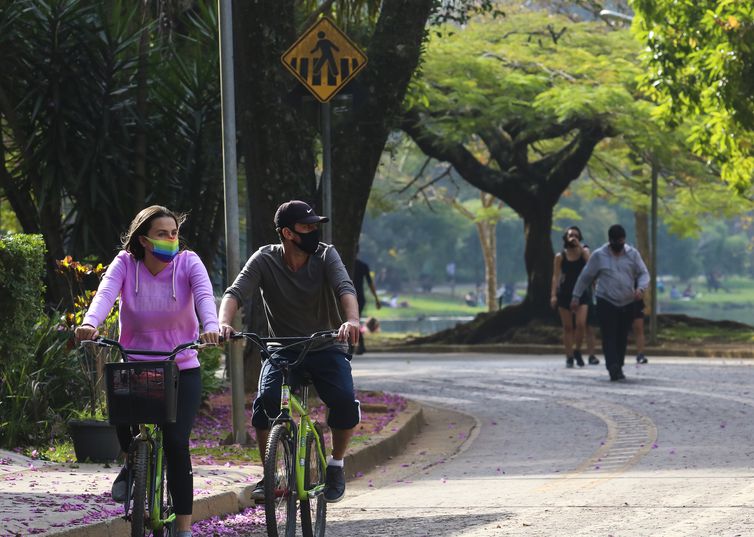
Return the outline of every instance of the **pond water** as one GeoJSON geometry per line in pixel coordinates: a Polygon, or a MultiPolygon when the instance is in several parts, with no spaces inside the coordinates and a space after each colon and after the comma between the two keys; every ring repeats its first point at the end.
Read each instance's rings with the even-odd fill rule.
{"type": "MultiPolygon", "coordinates": [[[[696,303],[692,301],[682,301],[661,301],[659,309],[660,313],[672,313],[681,314],[713,320],[729,320],[754,325],[754,304],[725,304],[724,306],[706,303],[696,303]]],[[[437,316],[429,316],[420,318],[400,319],[380,319],[380,329],[385,332],[392,332],[409,333],[425,335],[434,333],[445,329],[452,328],[457,324],[471,321],[474,316],[455,316],[451,317],[437,316]]]]}
{"type": "Polygon", "coordinates": [[[685,314],[690,316],[713,320],[729,320],[754,325],[754,304],[750,303],[725,304],[721,305],[706,303],[698,303],[691,300],[687,301],[679,300],[674,301],[661,301],[658,310],[661,313],[668,313],[685,314]]]}

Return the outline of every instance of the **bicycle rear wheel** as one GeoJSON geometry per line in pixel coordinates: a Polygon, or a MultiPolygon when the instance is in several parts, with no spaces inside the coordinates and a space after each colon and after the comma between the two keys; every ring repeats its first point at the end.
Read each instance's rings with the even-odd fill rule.
{"type": "MultiPolygon", "coordinates": [[[[314,498],[302,499],[300,503],[301,523],[304,537],[324,537],[326,521],[326,503],[321,492],[314,498]]],[[[319,455],[313,433],[309,433],[306,438],[305,467],[304,483],[307,490],[311,489],[317,485],[324,484],[326,468],[319,455]]],[[[314,428],[323,448],[324,438],[319,424],[314,422],[314,428]]]]}
{"type": "Polygon", "coordinates": [[[265,512],[267,531],[268,537],[295,537],[296,525],[296,494],[294,448],[294,433],[295,427],[291,424],[290,429],[284,425],[278,424],[273,427],[268,440],[265,458],[264,470],[265,512]]]}
{"type": "Polygon", "coordinates": [[[133,464],[134,486],[132,501],[131,520],[131,537],[143,537],[148,534],[145,524],[147,516],[147,504],[148,500],[147,481],[148,453],[148,446],[146,442],[137,440],[133,453],[133,464]]]}

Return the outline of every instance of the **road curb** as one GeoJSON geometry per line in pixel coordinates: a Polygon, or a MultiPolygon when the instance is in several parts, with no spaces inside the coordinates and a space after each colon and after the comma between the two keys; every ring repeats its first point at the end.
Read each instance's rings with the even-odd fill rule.
{"type": "MultiPolygon", "coordinates": [[[[531,354],[560,355],[564,353],[561,345],[528,344],[491,344],[433,344],[399,345],[380,348],[370,348],[370,353],[400,352],[413,353],[483,353],[506,354],[531,354]]],[[[700,343],[698,347],[689,348],[681,347],[668,347],[648,346],[645,350],[646,356],[710,357],[725,358],[754,358],[754,345],[748,346],[727,346],[705,345],[700,343]]]]}
{"type": "MultiPolygon", "coordinates": [[[[345,459],[346,475],[350,478],[367,471],[384,462],[401,452],[407,443],[420,431],[423,424],[423,414],[421,405],[413,401],[407,400],[407,407],[388,424],[389,430],[376,435],[364,443],[354,446],[345,459]]],[[[196,522],[214,517],[237,513],[256,504],[250,498],[254,485],[248,485],[231,490],[196,498],[193,505],[193,521],[196,522]]],[[[43,534],[47,536],[64,537],[130,537],[130,525],[122,517],[118,517],[84,526],[58,530],[54,529],[43,534]]]]}

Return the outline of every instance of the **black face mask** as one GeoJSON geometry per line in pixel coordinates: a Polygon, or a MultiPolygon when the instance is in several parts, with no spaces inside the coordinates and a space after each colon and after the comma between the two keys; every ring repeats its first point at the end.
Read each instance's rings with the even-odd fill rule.
{"type": "Polygon", "coordinates": [[[610,248],[616,253],[623,251],[624,247],[624,243],[610,241],[609,244],[610,248]]]}
{"type": "Polygon", "coordinates": [[[320,237],[319,229],[316,229],[308,233],[297,233],[300,238],[300,242],[296,243],[294,240],[294,244],[304,252],[312,256],[317,250],[319,245],[320,237]]]}

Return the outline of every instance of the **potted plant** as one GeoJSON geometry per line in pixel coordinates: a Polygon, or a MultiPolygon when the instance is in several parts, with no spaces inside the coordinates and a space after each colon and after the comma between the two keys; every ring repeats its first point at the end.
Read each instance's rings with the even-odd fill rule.
{"type": "MultiPolygon", "coordinates": [[[[105,409],[104,364],[111,359],[109,349],[86,344],[78,350],[77,357],[86,388],[87,397],[82,401],[83,405],[72,416],[68,423],[77,461],[105,462],[114,460],[120,455],[120,448],[115,428],[107,420],[105,409]]],[[[68,284],[71,297],[72,311],[65,313],[64,321],[71,332],[80,323],[96,292],[86,287],[95,286],[106,268],[100,264],[96,266],[74,261],[69,256],[57,262],[58,273],[65,277],[68,284]]],[[[117,338],[118,310],[116,306],[106,320],[102,331],[106,338],[117,338]]]]}
{"type": "Polygon", "coordinates": [[[79,462],[89,461],[94,462],[103,462],[115,460],[121,452],[116,432],[115,426],[110,424],[107,420],[105,409],[105,395],[103,387],[104,371],[104,364],[109,359],[107,349],[86,345],[79,350],[78,357],[82,372],[86,381],[88,396],[83,409],[75,413],[76,419],[71,419],[68,423],[76,457],[79,462]]]}

